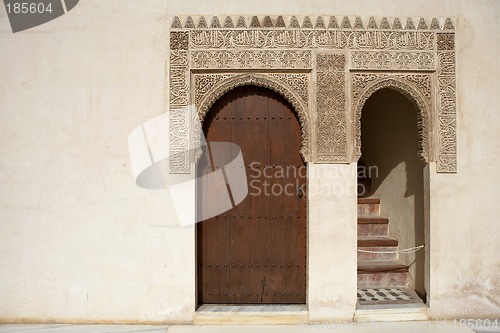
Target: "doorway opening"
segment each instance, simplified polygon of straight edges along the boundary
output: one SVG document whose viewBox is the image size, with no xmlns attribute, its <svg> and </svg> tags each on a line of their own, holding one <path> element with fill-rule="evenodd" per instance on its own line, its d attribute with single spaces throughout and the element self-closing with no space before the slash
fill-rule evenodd
<svg viewBox="0 0 500 333">
<path fill-rule="evenodd" d="M 362 110 L 361 125 L 361 149 L 362 155 L 358 163 L 358 304 L 390 307 L 412 304 L 421 304 L 426 299 L 424 249 L 425 242 L 424 211 L 424 163 L 419 155 L 421 139 L 419 132 L 420 112 L 408 98 L 398 91 L 390 88 L 384 88 L 374 93 L 366 102 Z"/>
<path fill-rule="evenodd" d="M 197 178 L 221 169 L 227 182 L 229 172 L 212 159 L 214 142 L 229 142 L 240 148 L 244 162 L 230 167 L 245 169 L 249 194 L 236 206 L 233 201 L 232 208 L 197 224 L 197 296 L 199 305 L 216 304 L 306 304 L 307 201 L 305 194 L 307 172 L 306 165 L 301 156 L 301 132 L 299 120 L 291 104 L 279 94 L 267 88 L 247 85 L 229 91 L 215 102 L 205 118 L 203 128 L 208 146 L 197 165 Z M 209 199 L 221 195 L 220 189 L 210 195 Z M 227 185 L 227 194 L 231 197 L 231 187 Z M 208 188 L 210 184 L 201 182 L 201 186 Z M 234 156 L 234 151 L 226 154 Z"/>
</svg>

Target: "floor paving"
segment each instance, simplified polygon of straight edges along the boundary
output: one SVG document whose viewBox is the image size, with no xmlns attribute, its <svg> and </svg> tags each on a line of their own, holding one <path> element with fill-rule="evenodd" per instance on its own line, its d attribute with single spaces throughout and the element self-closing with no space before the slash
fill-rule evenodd
<svg viewBox="0 0 500 333">
<path fill-rule="evenodd" d="M 467 328 L 460 327 L 452 321 L 413 321 L 411 322 L 349 323 L 343 324 L 325 323 L 321 324 L 317 323 L 300 325 L 184 325 L 162 326 L 127 325 L 0 325 L 0 333 L 312 333 L 316 332 L 320 333 L 324 332 L 347 333 L 384 333 L 388 332 L 421 333 L 469 333 L 500 332 L 500 328 L 496 328 L 484 330 L 474 330 Z"/>
</svg>

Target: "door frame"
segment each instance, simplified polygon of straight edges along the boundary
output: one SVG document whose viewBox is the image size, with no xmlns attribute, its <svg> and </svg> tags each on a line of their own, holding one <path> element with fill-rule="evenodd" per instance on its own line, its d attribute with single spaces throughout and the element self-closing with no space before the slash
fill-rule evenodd
<svg viewBox="0 0 500 333">
<path fill-rule="evenodd" d="M 428 128 L 428 179 L 426 183 L 432 188 L 432 178 L 457 172 L 456 92 L 455 19 L 445 18 L 420 18 L 418 24 L 411 18 L 311 16 L 226 16 L 206 18 L 202 16 L 173 16 L 171 20 L 168 68 L 169 77 L 170 139 L 170 157 L 169 172 L 175 174 L 188 174 L 192 171 L 190 155 L 176 153 L 194 147 L 199 138 L 190 128 L 185 109 L 194 105 L 197 109 L 217 98 L 214 88 L 220 82 L 239 75 L 249 77 L 258 82 L 261 75 L 278 84 L 274 89 L 283 94 L 291 94 L 288 99 L 301 115 L 294 102 L 302 104 L 307 126 L 303 126 L 303 143 L 307 149 L 303 152 L 312 177 L 308 177 L 309 190 L 312 185 L 341 184 L 345 187 L 356 187 L 356 125 L 354 107 L 355 100 L 366 91 L 365 80 L 380 72 L 396 78 L 405 75 L 411 86 L 429 101 L 429 110 L 433 125 Z M 308 195 L 308 298 L 309 320 L 349 320 L 354 312 L 356 300 L 356 287 L 342 282 L 356 277 L 356 198 L 354 194 Z M 330 251 L 330 261 L 336 262 L 336 270 L 328 269 L 329 263 L 322 261 L 325 251 Z M 328 232 L 332 227 L 344 229 L 343 237 L 338 238 Z M 427 299 L 432 298 L 435 287 L 431 280 Z M 322 172 L 328 173 L 325 181 L 315 176 Z M 431 226 L 428 220 L 426 237 L 430 237 Z M 337 203 L 332 207 L 325 207 L 326 203 L 333 200 Z M 339 218 L 332 223 L 326 223 L 332 215 Z M 306 82 L 295 74 L 307 74 Z M 361 80 L 354 80 L 353 73 L 358 73 Z M 427 216 L 440 215 L 435 211 L 430 211 Z M 193 261 L 186 266 L 193 270 Z M 428 252 L 432 260 L 432 246 Z"/>
</svg>

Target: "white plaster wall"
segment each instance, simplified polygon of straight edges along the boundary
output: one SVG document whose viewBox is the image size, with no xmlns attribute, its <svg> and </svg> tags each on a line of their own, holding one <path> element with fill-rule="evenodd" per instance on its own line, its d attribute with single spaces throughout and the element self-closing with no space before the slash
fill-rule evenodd
<svg viewBox="0 0 500 333">
<path fill-rule="evenodd" d="M 496 199 L 499 175 L 500 149 L 499 139 L 500 121 L 498 90 L 500 92 L 498 55 L 500 51 L 500 41 L 498 33 L 498 22 L 500 10 L 500 1 L 471 1 L 460 3 L 457 8 L 460 17 L 456 42 L 458 51 L 457 56 L 458 136 L 459 172 L 455 175 L 436 174 L 435 164 L 431 164 L 430 173 L 430 306 L 432 317 L 466 317 L 470 318 L 489 317 L 500 318 L 500 244 L 499 240 L 500 229 Z"/>
<path fill-rule="evenodd" d="M 500 4 L 497 0 L 402 0 L 354 1 L 332 0 L 304 1 L 210 1 L 160 0 L 142 1 L 120 0 L 85 0 L 63 17 L 25 32 L 12 34 L 4 10 L 0 9 L 0 178 L 0 263 L 0 318 L 5 321 L 190 322 L 194 309 L 194 229 L 155 228 L 151 225 L 176 224 L 171 200 L 165 193 L 138 189 L 133 183 L 128 162 L 127 136 L 136 125 L 165 111 L 168 90 L 166 70 L 169 19 L 171 15 L 206 14 L 243 14 L 272 15 L 296 13 L 374 16 L 457 16 L 459 174 L 453 175 L 436 174 L 434 164 L 430 171 L 430 310 L 433 317 L 498 317 L 500 313 L 500 266 L 498 238 L 500 232 L 495 205 L 499 164 L 498 61 L 499 48 L 498 23 Z M 326 301 L 309 305 L 319 318 L 344 317 L 352 306 L 352 298 L 340 300 L 325 296 L 323 280 L 310 281 L 310 295 Z M 326 239 L 311 227 L 310 241 Z M 350 265 L 334 254 L 334 259 L 351 274 Z M 327 259 L 310 262 L 310 272 Z M 347 205 L 337 210 L 349 216 Z M 340 243 L 344 250 L 352 247 L 352 243 Z M 341 282 L 341 286 L 352 288 L 350 282 Z M 311 256 L 320 250 L 310 247 Z M 316 215 L 325 208 L 316 207 Z"/>
<path fill-rule="evenodd" d="M 4 8 L 0 8 L 0 139 L 0 212 L 0 321 L 154 322 L 190 321 L 194 305 L 194 228 L 177 229 L 153 226 L 176 223 L 170 197 L 164 192 L 136 188 L 130 167 L 127 140 L 132 129 L 147 120 L 166 111 L 167 80 L 165 73 L 168 37 L 165 1 L 82 1 L 71 12 L 56 20 L 28 31 L 15 34 L 10 32 Z"/>
<path fill-rule="evenodd" d="M 356 291 L 357 285 L 356 272 L 357 266 L 356 262 L 357 230 L 355 221 L 357 217 L 356 195 L 356 163 L 345 165 L 336 165 L 316 164 L 308 163 L 308 220 L 308 301 L 309 317 L 310 321 L 344 321 L 352 319 L 356 303 Z"/>
</svg>

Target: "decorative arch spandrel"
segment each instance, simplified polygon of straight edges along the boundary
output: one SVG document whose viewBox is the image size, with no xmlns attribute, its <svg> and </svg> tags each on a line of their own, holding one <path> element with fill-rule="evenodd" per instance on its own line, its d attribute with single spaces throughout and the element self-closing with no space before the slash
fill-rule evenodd
<svg viewBox="0 0 500 333">
<path fill-rule="evenodd" d="M 286 99 L 292 105 L 296 112 L 300 123 L 302 139 L 301 154 L 306 162 L 311 162 L 310 150 L 310 120 L 307 112 L 308 108 L 308 74 L 304 73 L 276 73 L 256 74 L 250 73 L 238 74 L 234 73 L 228 74 L 195 74 L 195 89 L 194 96 L 195 104 L 200 121 L 202 122 L 210 108 L 216 101 L 226 93 L 237 87 L 248 85 L 254 85 L 270 89 L 278 93 Z M 200 141 L 199 132 L 196 136 L 197 145 Z"/>
</svg>

